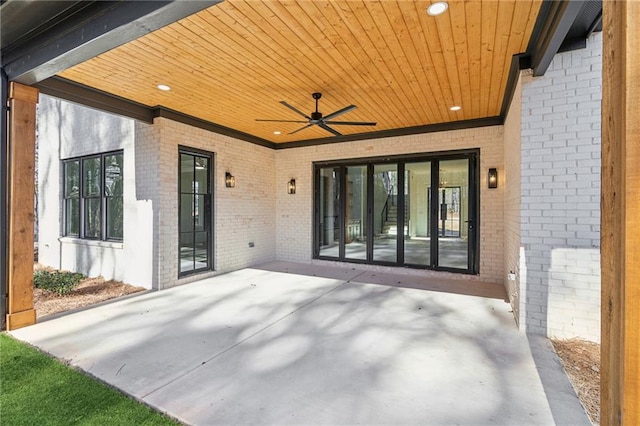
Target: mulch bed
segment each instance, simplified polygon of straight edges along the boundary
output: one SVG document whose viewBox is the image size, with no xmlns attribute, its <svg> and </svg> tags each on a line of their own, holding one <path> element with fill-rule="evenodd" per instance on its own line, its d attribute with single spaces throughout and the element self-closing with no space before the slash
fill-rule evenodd
<svg viewBox="0 0 640 426">
<path fill-rule="evenodd" d="M 600 346 L 599 344 L 578 339 L 569 339 L 567 340 L 552 340 L 553 345 L 578 396 L 591 420 L 594 425 L 599 425 L 600 421 Z"/>
<path fill-rule="evenodd" d="M 67 311 L 88 306 L 108 300 L 134 293 L 140 292 L 145 290 L 144 288 L 132 286 L 118 281 L 110 280 L 106 281 L 101 277 L 84 279 L 77 287 L 66 295 L 60 296 L 55 293 L 40 289 L 34 289 L 34 301 L 37 317 L 39 318 L 56 313 Z"/>
</svg>

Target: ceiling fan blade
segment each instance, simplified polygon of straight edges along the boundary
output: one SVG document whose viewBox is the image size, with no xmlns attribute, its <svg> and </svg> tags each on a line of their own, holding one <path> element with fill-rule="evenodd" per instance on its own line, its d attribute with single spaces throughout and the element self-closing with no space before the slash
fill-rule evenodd
<svg viewBox="0 0 640 426">
<path fill-rule="evenodd" d="M 346 107 L 332 113 L 324 117 L 323 119 L 326 123 L 326 121 L 350 111 L 357 108 L 355 105 L 350 105 Z"/>
<path fill-rule="evenodd" d="M 308 121 L 296 120 L 283 120 L 263 119 L 255 119 L 255 121 L 262 122 L 274 122 L 293 123 L 308 123 Z"/>
<path fill-rule="evenodd" d="M 374 126 L 378 123 L 374 122 L 356 122 L 336 121 L 325 121 L 324 120 L 325 124 L 338 125 L 346 125 L 365 126 Z"/>
<path fill-rule="evenodd" d="M 309 127 L 313 125 L 314 124 L 309 124 L 307 125 L 302 127 L 288 134 L 290 135 L 294 134 Z"/>
<path fill-rule="evenodd" d="M 312 118 L 308 116 L 296 108 L 284 101 L 280 101 L 281 104 L 290 109 L 293 111 L 309 120 Z"/>
<path fill-rule="evenodd" d="M 342 134 L 326 125 L 325 123 L 319 123 L 318 126 L 337 136 L 342 136 Z"/>
</svg>

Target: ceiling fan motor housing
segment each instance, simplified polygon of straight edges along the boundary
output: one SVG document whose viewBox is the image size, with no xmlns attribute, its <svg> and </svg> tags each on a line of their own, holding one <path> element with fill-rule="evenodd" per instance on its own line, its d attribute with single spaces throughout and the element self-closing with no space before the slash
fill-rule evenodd
<svg viewBox="0 0 640 426">
<path fill-rule="evenodd" d="M 323 116 L 321 112 L 316 111 L 311 113 L 311 119 L 314 120 L 321 120 Z"/>
</svg>

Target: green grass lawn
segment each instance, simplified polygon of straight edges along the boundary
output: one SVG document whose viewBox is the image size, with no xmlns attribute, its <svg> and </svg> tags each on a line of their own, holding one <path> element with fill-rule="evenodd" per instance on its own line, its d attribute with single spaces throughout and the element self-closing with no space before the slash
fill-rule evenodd
<svg viewBox="0 0 640 426">
<path fill-rule="evenodd" d="M 174 425 L 180 424 L 115 390 L 4 334 L 0 332 L 0 424 L 8 426 L 19 425 Z"/>
</svg>

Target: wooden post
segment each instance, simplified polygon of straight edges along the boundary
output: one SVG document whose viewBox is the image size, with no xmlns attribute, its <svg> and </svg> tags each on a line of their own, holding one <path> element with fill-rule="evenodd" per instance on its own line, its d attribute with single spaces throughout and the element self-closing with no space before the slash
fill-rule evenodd
<svg viewBox="0 0 640 426">
<path fill-rule="evenodd" d="M 602 296 L 601 425 L 640 425 L 640 49 L 640 1 L 603 1 L 603 97 L 602 120 L 602 181 L 601 240 Z"/>
<path fill-rule="evenodd" d="M 7 329 L 12 330 L 36 323 L 36 315 L 33 302 L 34 219 L 35 161 L 35 125 L 36 105 L 38 101 L 38 89 L 12 82 L 9 89 L 9 149 L 9 202 L 8 269 L 8 300 Z"/>
</svg>

